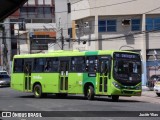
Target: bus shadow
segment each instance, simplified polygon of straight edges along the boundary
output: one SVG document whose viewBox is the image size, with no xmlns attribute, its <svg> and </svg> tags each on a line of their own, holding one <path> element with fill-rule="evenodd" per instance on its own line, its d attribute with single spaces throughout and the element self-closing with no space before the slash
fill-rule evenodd
<svg viewBox="0 0 160 120">
<path fill-rule="evenodd" d="M 143 102 L 138 100 L 133 100 L 127 99 L 127 100 L 120 97 L 118 101 L 112 101 L 112 99 L 108 97 L 104 98 L 106 97 L 100 98 L 102 97 L 98 98 L 95 98 L 96 101 L 101 101 L 114 102 Z"/>
<path fill-rule="evenodd" d="M 57 97 L 57 96 L 53 94 L 50 94 L 45 97 L 39 99 L 59 99 L 74 100 L 88 100 L 83 96 L 69 95 L 66 97 Z M 94 98 L 95 99 L 90 101 L 96 101 L 109 102 L 113 102 L 111 98 L 109 97 L 101 97 L 97 96 Z M 144 101 L 137 100 L 125 99 L 122 97 L 121 99 L 121 96 L 117 102 L 143 102 L 144 104 Z M 29 98 L 38 99 L 33 96 L 35 95 L 27 95 L 23 96 L 19 96 L 19 98 Z"/>
</svg>

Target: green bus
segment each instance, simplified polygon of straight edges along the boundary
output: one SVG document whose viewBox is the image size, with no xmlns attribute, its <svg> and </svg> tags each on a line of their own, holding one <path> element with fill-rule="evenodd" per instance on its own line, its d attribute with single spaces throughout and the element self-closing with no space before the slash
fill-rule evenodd
<svg viewBox="0 0 160 120">
<path fill-rule="evenodd" d="M 111 97 L 113 101 L 118 101 L 120 96 L 140 96 L 142 91 L 141 82 L 142 75 L 141 64 L 141 58 L 139 54 L 134 52 L 113 50 L 84 51 L 66 51 L 60 50 L 58 51 L 54 51 L 46 53 L 32 54 L 19 55 L 15 55 L 13 59 L 11 78 L 11 88 L 17 90 L 25 92 L 33 92 L 35 97 L 38 98 L 46 96 L 48 94 L 55 94 L 62 97 L 66 96 L 69 94 L 84 94 L 85 97 L 90 100 L 94 99 L 94 96 L 107 96 Z"/>
</svg>

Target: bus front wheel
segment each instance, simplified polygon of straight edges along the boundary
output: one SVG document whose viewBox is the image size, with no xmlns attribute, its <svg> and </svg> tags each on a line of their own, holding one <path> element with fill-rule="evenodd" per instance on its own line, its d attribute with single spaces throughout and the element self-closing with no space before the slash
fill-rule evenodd
<svg viewBox="0 0 160 120">
<path fill-rule="evenodd" d="M 37 84 L 34 86 L 34 92 L 33 90 L 35 98 L 41 98 L 42 96 L 42 89 L 41 85 Z"/>
<path fill-rule="evenodd" d="M 88 100 L 93 100 L 94 98 L 94 88 L 91 86 L 89 86 L 87 92 L 87 96 Z"/>
</svg>

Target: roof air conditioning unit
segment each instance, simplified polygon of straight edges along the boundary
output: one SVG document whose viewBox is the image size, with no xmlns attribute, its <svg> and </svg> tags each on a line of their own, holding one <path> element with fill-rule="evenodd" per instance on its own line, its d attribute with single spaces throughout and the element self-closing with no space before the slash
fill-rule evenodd
<svg viewBox="0 0 160 120">
<path fill-rule="evenodd" d="M 122 21 L 122 25 L 125 26 L 129 26 L 131 24 L 131 20 L 129 19 L 123 19 Z"/>
</svg>

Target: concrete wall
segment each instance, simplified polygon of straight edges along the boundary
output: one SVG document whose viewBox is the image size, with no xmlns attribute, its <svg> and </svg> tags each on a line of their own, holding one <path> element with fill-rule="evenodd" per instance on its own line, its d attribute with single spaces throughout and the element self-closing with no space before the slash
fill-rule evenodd
<svg viewBox="0 0 160 120">
<path fill-rule="evenodd" d="M 68 37 L 68 28 L 71 28 L 72 24 L 71 26 L 71 17 L 69 13 L 68 15 L 67 6 L 67 2 L 68 4 L 69 0 L 55 0 L 55 8 L 56 22 L 56 26 L 57 30 L 61 30 L 59 29 L 63 28 L 63 33 L 64 37 Z M 59 32 L 61 31 L 57 32 L 57 37 L 60 37 L 61 32 Z"/>
<path fill-rule="evenodd" d="M 90 5 L 90 1 L 88 0 L 80 0 L 82 1 L 78 0 L 80 1 L 70 0 L 72 5 L 71 4 L 72 8 L 71 6 L 72 13 L 71 18 L 73 20 L 80 19 L 86 17 L 91 16 L 90 11 L 90 9 L 87 9 L 91 7 Z"/>
<path fill-rule="evenodd" d="M 70 0 L 72 3 L 72 17 L 71 15 L 72 20 L 75 20 L 90 16 L 94 16 L 96 14 L 100 15 L 98 16 L 105 15 L 134 15 L 146 13 L 149 14 L 155 14 L 155 13 L 159 14 L 160 12 L 159 5 L 159 1 L 157 0 L 117 0 L 119 1 L 115 0 L 82 0 L 78 2 L 74 0 Z"/>
</svg>

